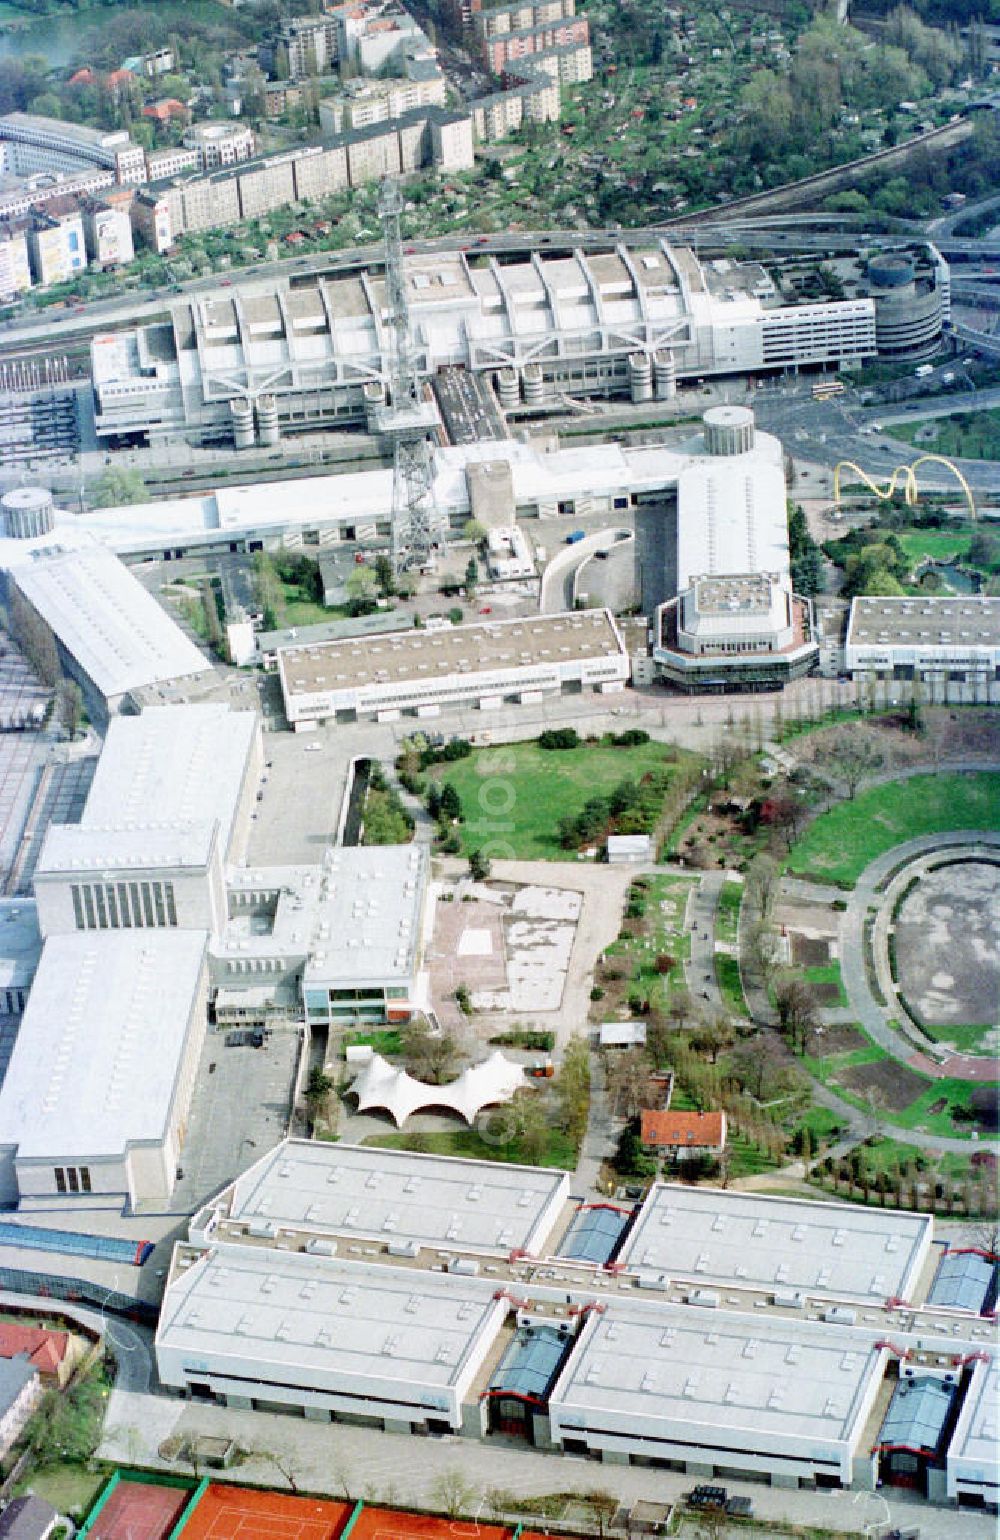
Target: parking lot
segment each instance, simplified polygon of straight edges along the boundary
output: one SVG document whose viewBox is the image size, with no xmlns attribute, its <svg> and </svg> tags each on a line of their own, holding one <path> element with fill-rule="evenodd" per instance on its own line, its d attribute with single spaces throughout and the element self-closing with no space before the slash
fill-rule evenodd
<svg viewBox="0 0 1000 1540">
<path fill-rule="evenodd" d="M 223 1033 L 210 1030 L 201 1057 L 180 1164 L 183 1175 L 177 1180 L 170 1206 L 174 1213 L 189 1212 L 283 1138 L 289 1125 L 292 1093 L 301 1039 L 297 1030 L 273 1031 L 260 1049 L 247 1046 L 226 1048 Z"/>
</svg>

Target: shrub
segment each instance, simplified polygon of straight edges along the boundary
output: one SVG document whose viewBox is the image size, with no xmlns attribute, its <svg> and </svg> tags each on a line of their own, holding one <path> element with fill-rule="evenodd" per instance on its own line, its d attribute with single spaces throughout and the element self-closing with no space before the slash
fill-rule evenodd
<svg viewBox="0 0 1000 1540">
<path fill-rule="evenodd" d="M 605 993 L 604 989 L 596 985 L 590 989 L 590 999 L 592 1002 L 596 1002 L 602 999 Z"/>
<path fill-rule="evenodd" d="M 565 750 L 577 748 L 581 742 L 579 735 L 574 728 L 547 729 L 541 733 L 538 739 L 538 746 L 545 750 Z"/>
</svg>

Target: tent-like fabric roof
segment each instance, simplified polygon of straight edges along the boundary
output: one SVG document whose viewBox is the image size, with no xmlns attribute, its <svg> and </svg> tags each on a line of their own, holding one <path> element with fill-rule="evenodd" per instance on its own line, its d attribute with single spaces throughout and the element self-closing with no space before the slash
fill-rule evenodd
<svg viewBox="0 0 1000 1540">
<path fill-rule="evenodd" d="M 498 1049 L 481 1064 L 468 1068 L 453 1082 L 440 1086 L 430 1085 L 389 1064 L 381 1055 L 374 1054 L 352 1083 L 349 1092 L 357 1097 L 358 1112 L 385 1109 L 399 1128 L 413 1114 L 421 1109 L 444 1107 L 457 1113 L 471 1125 L 485 1107 L 508 1102 L 516 1091 L 527 1083 L 522 1067 L 508 1060 Z"/>
</svg>

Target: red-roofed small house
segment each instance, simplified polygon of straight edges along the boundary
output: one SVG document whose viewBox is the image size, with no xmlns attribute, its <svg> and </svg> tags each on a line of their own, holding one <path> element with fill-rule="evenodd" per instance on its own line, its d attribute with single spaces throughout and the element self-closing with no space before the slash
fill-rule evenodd
<svg viewBox="0 0 1000 1540">
<path fill-rule="evenodd" d="M 38 1372 L 44 1385 L 64 1387 L 87 1349 L 84 1341 L 67 1332 L 6 1321 L 0 1323 L 0 1358 L 11 1359 L 23 1354 Z"/>
<path fill-rule="evenodd" d="M 96 77 L 94 71 L 87 67 L 81 67 L 69 78 L 68 85 L 89 85 L 95 83 Z"/>
<path fill-rule="evenodd" d="M 724 1151 L 726 1140 L 726 1116 L 724 1112 L 673 1111 L 643 1109 L 641 1113 L 641 1143 L 648 1151 L 679 1159 L 692 1155 L 719 1155 Z"/>
<path fill-rule="evenodd" d="M 106 90 L 113 94 L 117 94 L 131 86 L 136 78 L 131 71 L 123 68 L 119 68 L 110 72 L 104 79 L 104 85 Z"/>
<path fill-rule="evenodd" d="M 188 107 L 178 99 L 172 98 L 166 98 L 145 104 L 142 109 L 142 116 L 153 119 L 162 124 L 167 124 L 174 120 L 187 124 L 191 116 Z"/>
</svg>

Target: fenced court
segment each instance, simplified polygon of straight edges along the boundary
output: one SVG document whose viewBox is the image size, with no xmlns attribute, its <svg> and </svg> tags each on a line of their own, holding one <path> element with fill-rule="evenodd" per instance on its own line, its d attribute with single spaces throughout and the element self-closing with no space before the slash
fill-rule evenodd
<svg viewBox="0 0 1000 1540">
<path fill-rule="evenodd" d="M 350 1540 L 510 1540 L 511 1531 L 508 1527 L 486 1524 L 470 1519 L 452 1519 L 396 1510 L 366 1506 L 362 1509 L 350 1531 Z"/>
<path fill-rule="evenodd" d="M 80 1532 L 91 1540 L 168 1540 L 192 1495 L 192 1486 L 130 1479 L 116 1472 L 97 1504 L 88 1525 Z"/>
<path fill-rule="evenodd" d="M 212 1483 L 204 1493 L 181 1531 L 183 1540 L 337 1540 L 354 1510 L 354 1504 L 332 1501 L 323 1501 L 260 1490 Z"/>
</svg>

